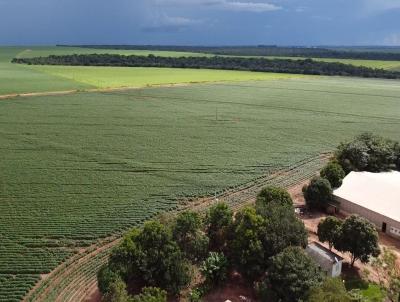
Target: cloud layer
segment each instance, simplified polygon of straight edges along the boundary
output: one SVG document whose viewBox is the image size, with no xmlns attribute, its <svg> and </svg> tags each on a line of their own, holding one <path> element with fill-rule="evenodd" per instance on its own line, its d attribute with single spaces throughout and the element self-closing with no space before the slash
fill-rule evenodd
<svg viewBox="0 0 400 302">
<path fill-rule="evenodd" d="M 0 44 L 86 44 L 125 44 L 234 45 L 276 44 L 285 45 L 349 45 L 400 44 L 399 38 L 400 0 L 211 0 L 56 0 L 0 0 Z"/>
</svg>

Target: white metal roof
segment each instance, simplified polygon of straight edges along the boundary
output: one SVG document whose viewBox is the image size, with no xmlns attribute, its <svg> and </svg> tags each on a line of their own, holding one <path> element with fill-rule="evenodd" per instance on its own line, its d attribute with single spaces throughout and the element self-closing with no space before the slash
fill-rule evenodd
<svg viewBox="0 0 400 302">
<path fill-rule="evenodd" d="M 353 203 L 400 222 L 400 172 L 396 171 L 390 172 L 375 173 L 365 172 L 352 172 L 344 178 L 342 186 L 334 191 L 334 196 L 340 197 Z"/>
</svg>

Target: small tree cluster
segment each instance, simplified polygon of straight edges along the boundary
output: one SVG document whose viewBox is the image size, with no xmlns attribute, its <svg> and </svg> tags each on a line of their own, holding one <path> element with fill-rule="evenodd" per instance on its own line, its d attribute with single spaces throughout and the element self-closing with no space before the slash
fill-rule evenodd
<svg viewBox="0 0 400 302">
<path fill-rule="evenodd" d="M 368 133 L 364 133 L 356 137 L 352 142 L 340 144 L 336 153 L 336 158 L 347 174 L 348 172 L 355 171 L 360 171 L 379 172 L 399 168 L 396 164 L 398 164 L 398 144 L 390 140 Z"/>
<path fill-rule="evenodd" d="M 364 263 L 368 262 L 371 256 L 376 257 L 379 255 L 380 251 L 378 243 L 378 235 L 374 225 L 364 218 L 357 215 L 351 215 L 342 223 L 333 217 L 329 217 L 319 223 L 318 228 L 318 232 L 319 240 L 323 242 L 326 241 L 329 243 L 330 247 L 334 246 L 338 250 L 344 252 L 349 252 L 351 255 L 351 265 L 352 267 L 357 259 Z"/>
<path fill-rule="evenodd" d="M 182 212 L 173 220 L 163 224 L 159 221 L 146 222 L 141 229 L 135 228 L 126 235 L 119 246 L 113 250 L 108 265 L 102 268 L 98 275 L 98 283 L 105 301 L 134 302 L 163 302 L 165 291 L 176 296 L 190 281 L 190 272 L 189 265 L 197 266 L 205 280 L 204 286 L 192 292 L 190 300 L 198 300 L 205 291 L 224 282 L 230 269 L 234 269 L 250 282 L 262 278 L 270 271 L 275 272 L 264 284 L 274 284 L 271 293 L 285 300 L 284 286 L 288 286 L 291 292 L 290 296 L 299 298 L 303 296 L 300 292 L 311 287 L 319 278 L 312 260 L 304 254 L 303 249 L 307 243 L 307 233 L 303 224 L 295 214 L 291 198 L 286 191 L 278 188 L 270 187 L 262 190 L 258 196 L 256 207 L 246 207 L 234 214 L 226 204 L 218 203 L 209 208 L 204 218 L 195 212 Z M 127 293 L 126 284 L 131 282 L 143 286 L 143 292 L 136 296 L 131 296 Z M 285 259 L 293 256 L 303 264 L 296 267 L 293 262 L 286 268 L 279 268 L 283 263 L 277 255 Z M 292 277 L 278 276 L 285 271 L 292 271 Z M 292 278 L 295 274 L 301 279 Z M 280 278 L 286 282 L 280 283 Z M 149 286 L 153 289 L 144 289 Z"/>
</svg>

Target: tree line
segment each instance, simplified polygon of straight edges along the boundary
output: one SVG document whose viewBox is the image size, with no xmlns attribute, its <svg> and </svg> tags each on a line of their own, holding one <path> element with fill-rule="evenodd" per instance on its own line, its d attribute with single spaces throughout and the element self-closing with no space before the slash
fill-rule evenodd
<svg viewBox="0 0 400 302">
<path fill-rule="evenodd" d="M 377 51 L 363 50 L 365 51 L 351 50 L 333 49 L 318 47 L 283 47 L 272 45 L 246 46 L 221 46 L 217 47 L 197 46 L 186 46 L 140 45 L 58 45 L 66 47 L 65 46 L 98 49 L 142 50 L 167 51 L 194 52 L 220 55 L 243 56 L 271 56 L 321 58 L 350 59 L 377 60 L 384 60 L 395 61 L 400 60 L 400 53 L 396 52 L 391 52 L 390 49 L 386 51 Z"/>
<path fill-rule="evenodd" d="M 209 69 L 236 70 L 262 72 L 288 73 L 314 75 L 354 76 L 361 77 L 375 78 L 400 79 L 400 72 L 389 71 L 382 69 L 376 69 L 335 62 L 327 62 L 315 61 L 311 59 L 299 60 L 232 57 L 223 57 L 219 56 L 211 57 L 164 57 L 151 55 L 145 56 L 109 54 L 92 54 L 82 55 L 74 54 L 60 56 L 52 55 L 47 57 L 25 58 L 14 58 L 11 62 L 16 63 L 32 65 L 61 65 L 84 66 L 108 66 L 131 67 L 153 67 L 176 68 Z"/>
</svg>

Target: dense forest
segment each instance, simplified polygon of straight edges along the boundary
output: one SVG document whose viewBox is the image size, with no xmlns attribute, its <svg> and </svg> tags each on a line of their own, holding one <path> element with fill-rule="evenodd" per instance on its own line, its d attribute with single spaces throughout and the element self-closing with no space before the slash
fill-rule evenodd
<svg viewBox="0 0 400 302">
<path fill-rule="evenodd" d="M 243 56 L 272 56 L 295 57 L 320 58 L 350 59 L 383 60 L 395 61 L 400 60 L 400 53 L 397 49 L 386 48 L 385 51 L 379 51 L 375 48 L 335 48 L 305 47 L 283 47 L 271 45 L 247 46 L 197 46 L 167 46 L 145 45 L 62 45 L 67 46 L 100 49 L 113 49 L 136 50 L 171 51 L 194 52 L 220 55 Z"/>
<path fill-rule="evenodd" d="M 400 72 L 387 71 L 387 70 L 353 66 L 354 65 L 332 62 L 333 63 L 315 61 L 311 59 L 299 60 L 232 57 L 163 57 L 151 55 L 147 56 L 99 54 L 79 55 L 72 55 L 56 56 L 29 58 L 14 58 L 12 62 L 33 65 L 61 65 L 84 66 L 108 66 L 131 67 L 154 67 L 177 68 L 212 69 L 235 70 L 263 72 L 290 73 L 298 74 L 321 75 L 353 76 L 396 79 L 400 79 Z"/>
</svg>

